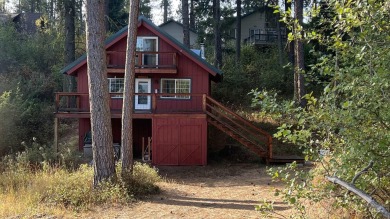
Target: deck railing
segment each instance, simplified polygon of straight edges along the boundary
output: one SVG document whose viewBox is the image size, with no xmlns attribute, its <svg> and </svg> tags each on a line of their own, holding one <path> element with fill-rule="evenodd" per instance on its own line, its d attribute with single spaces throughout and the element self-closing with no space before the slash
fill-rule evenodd
<svg viewBox="0 0 390 219">
<path fill-rule="evenodd" d="M 135 65 L 136 68 L 158 68 L 177 69 L 177 53 L 173 52 L 136 52 L 136 56 Z M 125 68 L 125 64 L 126 52 L 124 51 L 107 51 L 107 64 L 108 68 Z"/>
<path fill-rule="evenodd" d="M 166 93 L 138 93 L 133 96 L 134 104 L 134 112 L 157 113 L 194 113 L 203 111 L 203 94 L 183 93 L 170 94 Z M 57 92 L 55 103 L 56 109 L 56 113 L 90 113 L 89 101 L 89 97 L 88 93 L 73 93 Z M 122 110 L 123 100 L 122 94 L 116 93 L 110 93 L 110 108 L 112 112 L 119 112 Z"/>
<path fill-rule="evenodd" d="M 249 37 L 244 39 L 245 44 L 246 43 L 255 44 L 272 44 L 277 42 L 278 38 L 278 33 L 277 28 L 266 28 L 262 29 L 251 29 L 249 35 Z M 280 30 L 281 37 L 283 41 L 286 41 L 286 28 L 282 27 Z"/>
</svg>

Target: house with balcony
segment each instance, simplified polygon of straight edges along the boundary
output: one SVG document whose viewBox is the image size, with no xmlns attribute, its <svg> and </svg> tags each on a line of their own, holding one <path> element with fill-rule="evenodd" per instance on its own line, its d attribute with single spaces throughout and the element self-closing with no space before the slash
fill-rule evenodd
<svg viewBox="0 0 390 219">
<path fill-rule="evenodd" d="M 258 128 L 211 97 L 211 83 L 219 83 L 222 78 L 222 72 L 214 67 L 144 17 L 140 17 L 138 26 L 135 77 L 135 89 L 133 121 L 134 157 L 149 160 L 155 165 L 207 165 L 207 152 L 208 126 L 212 125 L 219 129 L 268 162 L 276 160 L 272 154 L 272 139 L 269 134 Z M 77 92 L 70 93 L 60 92 L 56 93 L 56 102 L 55 123 L 57 128 L 60 119 L 77 118 L 78 122 L 79 150 L 83 149 L 91 129 L 88 90 L 87 60 L 85 55 L 63 68 L 61 72 L 77 78 Z M 106 40 L 107 68 L 107 79 L 109 84 L 111 117 L 114 145 L 120 145 L 121 137 L 122 91 L 124 86 L 125 56 L 127 36 L 127 26 Z"/>
<path fill-rule="evenodd" d="M 279 29 L 282 42 L 286 42 L 287 38 L 287 34 L 285 25 L 282 22 L 278 21 L 278 17 L 274 13 L 274 9 L 268 6 L 264 6 L 252 12 L 246 14 L 241 17 L 241 31 L 242 32 L 238 33 L 236 28 L 236 20 L 231 26 L 230 36 L 235 39 L 238 36 L 236 35 L 240 33 L 242 42 L 244 43 L 256 45 L 264 45 L 264 46 L 276 44 L 278 39 L 278 22 L 279 22 Z"/>
</svg>

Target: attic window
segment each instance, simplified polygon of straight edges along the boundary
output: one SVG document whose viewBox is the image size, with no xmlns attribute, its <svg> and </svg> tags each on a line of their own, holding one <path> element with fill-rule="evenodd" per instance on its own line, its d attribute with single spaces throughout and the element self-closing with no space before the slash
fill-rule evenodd
<svg viewBox="0 0 390 219">
<path fill-rule="evenodd" d="M 191 91 L 191 79 L 161 79 L 161 93 L 174 94 L 178 93 L 176 94 L 190 93 Z M 171 96 L 173 95 L 168 95 L 166 96 L 161 96 L 161 98 L 174 99 L 190 99 L 190 95 L 179 95 Z"/>
</svg>

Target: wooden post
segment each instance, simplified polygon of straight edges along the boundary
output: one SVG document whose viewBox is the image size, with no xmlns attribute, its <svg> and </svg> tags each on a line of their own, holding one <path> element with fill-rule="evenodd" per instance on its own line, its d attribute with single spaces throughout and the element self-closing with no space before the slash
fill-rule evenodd
<svg viewBox="0 0 390 219">
<path fill-rule="evenodd" d="M 143 66 L 142 59 L 143 53 L 142 52 L 138 52 L 137 55 L 138 55 L 137 57 L 138 61 L 137 59 L 138 66 Z"/>
<path fill-rule="evenodd" d="M 270 136 L 268 136 L 268 152 L 269 154 L 268 155 L 269 159 L 272 159 L 273 155 L 272 150 L 272 137 Z"/>
<path fill-rule="evenodd" d="M 177 65 L 177 57 L 176 53 L 173 53 L 173 64 L 175 67 L 176 69 Z"/>
<path fill-rule="evenodd" d="M 154 113 L 156 109 L 156 95 L 154 92 L 152 95 L 152 112 Z"/>
<path fill-rule="evenodd" d="M 151 159 L 151 137 L 148 137 L 148 161 L 152 160 Z"/>
<path fill-rule="evenodd" d="M 142 160 L 145 161 L 144 157 L 145 147 L 145 140 L 143 136 L 142 138 L 142 153 L 141 157 L 142 155 Z"/>
<path fill-rule="evenodd" d="M 58 121 L 59 119 L 55 117 L 54 122 L 54 148 L 56 153 L 58 153 Z"/>
<path fill-rule="evenodd" d="M 58 93 L 56 93 L 55 100 L 56 108 L 56 112 L 58 112 L 60 107 L 60 94 Z"/>
<path fill-rule="evenodd" d="M 206 94 L 203 94 L 202 97 L 202 106 L 203 112 L 206 112 L 206 102 L 207 98 Z"/>
<path fill-rule="evenodd" d="M 75 110 L 79 111 L 80 109 L 80 105 L 81 107 L 80 103 L 81 99 L 80 101 L 81 97 L 80 95 L 77 95 L 76 98 L 77 99 L 76 102 L 77 100 L 76 105 L 77 109 Z"/>
</svg>

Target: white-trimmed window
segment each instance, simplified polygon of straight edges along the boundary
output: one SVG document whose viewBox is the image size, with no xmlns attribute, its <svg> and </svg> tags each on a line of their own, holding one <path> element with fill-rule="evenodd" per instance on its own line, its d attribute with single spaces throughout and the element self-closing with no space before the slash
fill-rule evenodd
<svg viewBox="0 0 390 219">
<path fill-rule="evenodd" d="M 161 79 L 161 93 L 176 94 L 190 93 L 191 91 L 191 79 Z M 173 96 L 169 95 L 170 96 L 162 96 L 162 98 L 179 99 L 190 99 L 190 95 L 177 95 Z"/>
<path fill-rule="evenodd" d="M 122 97 L 122 95 L 124 88 L 124 78 L 108 78 L 109 82 L 109 93 L 117 93 L 121 95 L 114 96 L 117 97 Z"/>
</svg>

